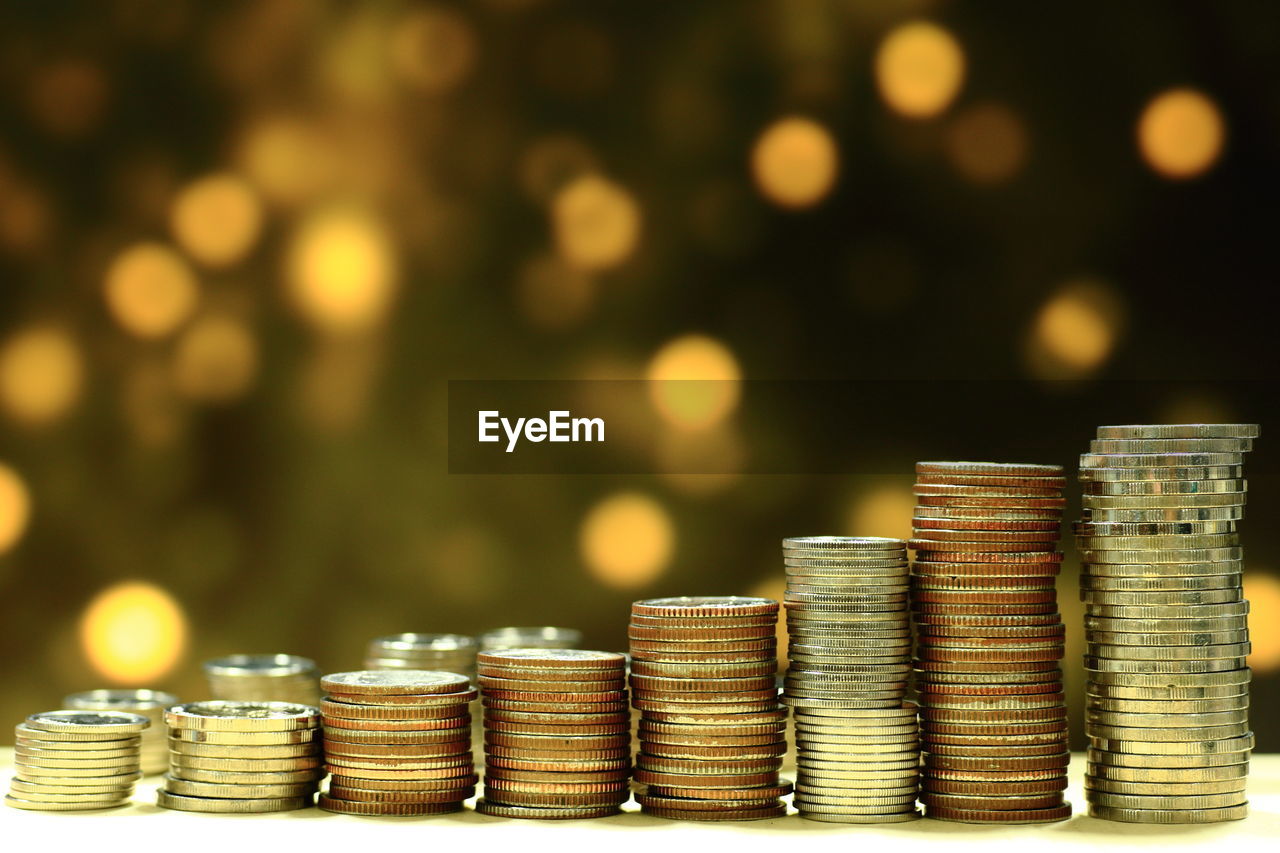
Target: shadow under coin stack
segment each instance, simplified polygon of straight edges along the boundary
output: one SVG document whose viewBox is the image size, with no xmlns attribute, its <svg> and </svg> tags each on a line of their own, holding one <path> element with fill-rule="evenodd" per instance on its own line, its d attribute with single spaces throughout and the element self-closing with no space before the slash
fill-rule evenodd
<svg viewBox="0 0 1280 853">
<path fill-rule="evenodd" d="M 65 811 L 106 809 L 128 804 L 136 782 L 140 777 L 140 736 L 150 725 L 147 717 L 127 712 L 61 710 L 34 714 L 16 728 L 14 765 L 15 773 L 4 801 L 7 805 L 24 810 Z"/>
<path fill-rule="evenodd" d="M 474 676 L 478 644 L 475 638 L 457 634 L 403 633 L 375 638 L 369 644 L 365 661 L 365 670 L 382 670 L 409 669 L 448 672 Z"/>
<path fill-rule="evenodd" d="M 157 794 L 157 805 L 174 810 L 210 813 L 262 813 L 295 810 L 313 805 L 319 780 L 323 777 L 319 713 L 315 707 L 293 703 L 213 700 L 176 705 L 168 709 L 165 716 L 170 730 L 170 770 Z"/>
<path fill-rule="evenodd" d="M 505 627 L 486 632 L 479 637 L 480 648 L 485 651 L 515 648 L 572 649 L 581 645 L 583 637 L 578 629 L 549 626 L 537 627 Z"/>
<path fill-rule="evenodd" d="M 912 584 L 912 606 L 917 635 L 915 682 L 920 706 L 923 762 L 921 798 L 927 817 L 964 822 L 1014 824 L 1059 821 L 1071 816 L 1071 805 L 1064 800 L 1069 759 L 1067 722 L 1060 663 L 1064 653 L 1065 628 L 1058 610 L 1055 585 L 1063 555 L 1058 549 L 1065 479 L 1060 465 L 968 462 L 920 462 L 916 467 Z"/>
<path fill-rule="evenodd" d="M 437 671 L 397 670 L 348 672 L 326 675 L 321 682 L 327 694 L 321 705 L 325 730 L 325 758 L 330 776 L 328 791 L 320 797 L 320 807 L 328 811 L 356 815 L 413 816 L 459 812 L 465 800 L 473 795 L 476 781 L 472 751 L 470 703 L 477 695 L 466 675 Z"/>
<path fill-rule="evenodd" d="M 482 652 L 478 658 L 478 677 L 482 693 L 485 752 L 485 797 L 477 802 L 477 811 L 494 816 L 550 820 L 596 818 L 617 814 L 629 797 L 628 782 L 631 767 L 630 724 L 627 702 L 625 657 L 618 653 L 568 649 L 513 649 Z"/>
<path fill-rule="evenodd" d="M 786 710 L 778 700 L 776 637 L 778 603 L 769 599 L 730 596 L 662 598 L 634 602 L 629 626 L 632 702 L 641 713 L 635 775 L 638 801 L 645 813 L 664 818 L 691 820 L 751 820 L 784 816 L 787 808 L 781 799 L 792 788 L 778 776 L 786 749 Z"/>
<path fill-rule="evenodd" d="M 1237 526 L 1246 502 L 1242 463 L 1260 429 L 1250 424 L 1104 425 L 1081 462 L 1084 519 L 1075 526 L 1082 561 L 1081 598 L 1085 602 L 1088 762 L 1085 784 L 1090 816 L 1126 822 L 1165 824 L 1209 823 L 1241 819 L 1247 815 L 1246 783 L 1253 736 L 1249 730 L 1248 605 L 1242 593 L 1242 554 Z"/>
<path fill-rule="evenodd" d="M 204 667 L 212 698 L 222 700 L 253 702 L 285 702 L 317 706 L 320 698 L 319 671 L 314 661 L 300 656 L 282 654 L 237 654 L 206 661 Z"/>
<path fill-rule="evenodd" d="M 64 707 L 75 710 L 110 710 L 138 714 L 148 718 L 152 724 L 143 733 L 140 747 L 141 759 L 141 772 L 145 775 L 162 774 L 168 767 L 168 730 L 164 720 L 164 709 L 181 701 L 175 696 L 168 693 L 146 689 L 125 689 L 101 689 L 73 694 L 64 698 Z"/>
<path fill-rule="evenodd" d="M 785 599 L 790 645 L 783 701 L 792 708 L 798 756 L 794 804 L 803 817 L 823 821 L 849 823 L 902 822 L 920 817 L 916 806 L 919 760 L 918 728 L 915 704 L 903 702 L 911 672 L 911 641 L 908 597 L 910 578 L 905 541 L 885 538 L 808 537 L 783 539 L 787 588 Z"/>
</svg>

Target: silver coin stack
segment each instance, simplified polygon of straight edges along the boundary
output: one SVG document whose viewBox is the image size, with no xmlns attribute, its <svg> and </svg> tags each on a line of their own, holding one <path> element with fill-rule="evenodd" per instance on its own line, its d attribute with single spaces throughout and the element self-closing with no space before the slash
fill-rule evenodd
<svg viewBox="0 0 1280 853">
<path fill-rule="evenodd" d="M 222 700 L 252 702 L 283 702 L 318 706 L 320 700 L 319 671 L 314 661 L 304 657 L 286 654 L 237 654 L 206 661 L 204 667 L 212 698 Z"/>
<path fill-rule="evenodd" d="M 133 713 L 147 717 L 152 724 L 142 735 L 140 751 L 141 755 L 141 770 L 144 775 L 163 773 L 168 768 L 168 746 L 167 727 L 164 721 L 164 709 L 181 701 L 175 696 L 165 692 L 146 689 L 101 689 L 72 694 L 64 698 L 64 707 L 75 710 L 109 710 Z"/>
<path fill-rule="evenodd" d="M 474 637 L 456 634 L 426 633 L 403 633 L 375 638 L 368 645 L 364 670 L 382 670 L 405 669 L 459 673 L 474 678 L 478 643 Z"/>
<path fill-rule="evenodd" d="M 1171 824 L 1208 823 L 1241 819 L 1247 815 L 1246 782 L 1253 735 L 1249 728 L 1248 605 L 1242 590 L 1242 550 L 1236 523 L 1243 517 L 1246 487 L 1241 464 L 1260 428 L 1251 424 L 1103 425 L 1081 461 L 1084 519 L 1075 526 L 1082 559 L 1081 592 L 1086 614 L 1087 733 L 1089 741 L 1086 792 L 1091 816 L 1125 822 Z"/>
<path fill-rule="evenodd" d="M 140 736 L 151 725 L 147 718 L 137 714 L 114 711 L 59 710 L 34 714 L 16 727 L 15 774 L 4 802 L 14 808 L 41 811 L 72 811 L 111 808 L 127 804 L 132 795 L 135 782 L 140 778 Z"/>
<path fill-rule="evenodd" d="M 827 822 L 858 823 L 901 822 L 917 818 L 919 747 L 916 705 L 903 702 L 911 670 L 911 639 L 908 598 L 910 577 L 904 540 L 873 537 L 807 537 L 783 539 L 790 663 L 782 701 L 792 708 L 798 754 L 794 804 L 803 817 Z"/>
<path fill-rule="evenodd" d="M 157 793 L 157 805 L 181 811 L 213 813 L 258 813 L 288 811 L 313 805 L 319 781 L 325 776 L 320 712 L 313 706 L 282 702 L 248 702 L 215 700 L 175 705 L 164 714 L 170 730 L 170 769 Z"/>
<path fill-rule="evenodd" d="M 480 650 L 487 651 L 516 648 L 569 649 L 581 647 L 583 638 L 582 632 L 576 629 L 550 626 L 537 627 L 507 627 L 496 629 L 484 633 L 479 637 Z"/>
</svg>

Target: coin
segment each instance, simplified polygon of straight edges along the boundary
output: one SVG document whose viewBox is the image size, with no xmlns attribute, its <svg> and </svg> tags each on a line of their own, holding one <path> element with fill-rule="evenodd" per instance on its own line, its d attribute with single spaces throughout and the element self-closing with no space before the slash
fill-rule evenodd
<svg viewBox="0 0 1280 853">
<path fill-rule="evenodd" d="M 18 738 L 13 760 L 14 775 L 5 803 L 13 807 L 27 810 L 62 811 L 109 808 L 127 803 L 132 794 L 134 782 L 141 777 L 140 734 L 150 726 L 149 718 L 138 714 L 113 710 L 85 710 L 70 709 L 33 714 L 16 728 Z"/>
<path fill-rule="evenodd" d="M 474 672 L 477 652 L 479 647 L 478 641 L 473 637 L 456 634 L 426 633 L 401 633 L 376 638 L 369 643 L 366 654 L 365 670 L 392 669 L 406 669 L 440 671 L 469 675 Z"/>
<path fill-rule="evenodd" d="M 211 731 L 246 732 L 286 731 L 315 728 L 319 722 L 319 714 L 313 706 L 282 702 L 260 702 L 212 700 L 174 705 L 166 711 L 166 722 L 173 728 L 190 728 Z"/>
<path fill-rule="evenodd" d="M 235 654 L 205 662 L 203 668 L 213 697 L 220 700 L 260 702 L 274 701 L 313 705 L 319 701 L 318 670 L 314 661 L 300 656 L 285 654 Z"/>
<path fill-rule="evenodd" d="M 582 633 L 576 629 L 563 627 L 547 626 L 526 627 L 521 626 L 495 629 L 484 633 L 479 637 L 481 649 L 485 651 L 502 649 L 525 648 L 552 649 L 570 649 L 581 645 Z"/>
<path fill-rule="evenodd" d="M 363 671 L 336 673 L 324 676 L 320 682 L 323 689 L 332 693 L 382 695 L 402 695 L 447 694 L 466 690 L 470 683 L 466 677 L 455 673 L 417 670 L 372 671 Z"/>
<path fill-rule="evenodd" d="M 165 808 L 183 811 L 214 813 L 258 813 L 294 810 L 312 805 L 313 801 L 310 796 L 254 799 L 207 798 L 172 794 L 162 789 L 157 792 L 157 805 Z"/>
</svg>

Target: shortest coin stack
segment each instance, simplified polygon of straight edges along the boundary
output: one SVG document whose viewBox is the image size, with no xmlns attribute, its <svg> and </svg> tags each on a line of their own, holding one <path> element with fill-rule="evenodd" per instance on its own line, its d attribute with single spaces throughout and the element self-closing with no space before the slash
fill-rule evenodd
<svg viewBox="0 0 1280 853">
<path fill-rule="evenodd" d="M 151 724 L 145 716 L 125 712 L 60 710 L 34 714 L 16 727 L 15 772 L 5 804 L 26 810 L 67 811 L 111 808 L 129 803 L 134 784 L 140 777 L 140 735 Z"/>
<path fill-rule="evenodd" d="M 382 670 L 405 669 L 440 671 L 470 675 L 474 674 L 478 644 L 474 637 L 456 634 L 424 633 L 402 633 L 376 638 L 369 643 L 365 661 L 365 670 Z"/>
<path fill-rule="evenodd" d="M 321 705 L 324 720 L 326 761 L 331 777 L 328 791 L 319 798 L 322 810 L 354 815 L 415 816 L 456 812 L 473 793 L 477 779 L 472 755 L 470 702 L 477 696 L 466 675 L 445 671 L 404 670 L 364 671 L 329 674 L 321 680 L 327 694 Z"/>
<path fill-rule="evenodd" d="M 170 770 L 157 794 L 158 806 L 182 811 L 213 813 L 260 813 L 293 810 L 313 805 L 318 782 L 324 776 L 319 712 L 312 706 L 280 702 L 245 702 L 214 700 L 172 706 L 164 716 L 170 728 Z"/>
<path fill-rule="evenodd" d="M 164 721 L 164 712 L 167 707 L 178 704 L 180 700 L 174 695 L 164 692 L 146 689 L 127 689 L 100 689 L 73 694 L 64 698 L 64 707 L 75 710 L 103 710 L 120 711 L 142 715 L 150 719 L 151 725 L 142 735 L 141 746 L 141 770 L 144 775 L 162 774 L 168 767 L 167 727 Z"/>
<path fill-rule="evenodd" d="M 573 649 L 580 645 L 583 638 L 581 631 L 571 628 L 548 626 L 536 627 L 506 627 L 492 630 L 484 633 L 479 637 L 480 649 L 486 651 L 516 648 L 558 649 Z"/>
<path fill-rule="evenodd" d="M 287 702 L 316 706 L 319 702 L 319 671 L 314 661 L 307 658 L 285 654 L 237 654 L 206 661 L 203 665 L 213 699 L 252 702 Z"/>
<path fill-rule="evenodd" d="M 630 719 L 627 706 L 625 656 L 601 651 L 526 648 L 482 652 L 477 661 L 484 708 L 485 797 L 477 803 L 477 811 L 496 816 L 553 820 L 603 817 L 616 814 L 629 798 L 630 752 Z"/>
</svg>

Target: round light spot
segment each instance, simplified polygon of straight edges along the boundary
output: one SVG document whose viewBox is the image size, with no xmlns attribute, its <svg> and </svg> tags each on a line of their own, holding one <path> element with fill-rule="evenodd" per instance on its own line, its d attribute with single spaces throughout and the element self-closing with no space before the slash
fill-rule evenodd
<svg viewBox="0 0 1280 853">
<path fill-rule="evenodd" d="M 1163 176 L 1174 179 L 1187 179 L 1203 173 L 1217 161 L 1224 145 L 1225 129 L 1223 118 L 1215 103 L 1202 93 L 1191 89 L 1180 88 L 1167 91 L 1154 98 L 1145 108 L 1138 122 L 1137 135 L 1140 152 L 1150 167 Z"/>
<path fill-rule="evenodd" d="M 875 77 L 881 96 L 891 109 L 909 118 L 928 118 L 941 113 L 951 102 L 959 91 L 965 72 L 965 59 L 961 47 L 949 32 L 933 23 L 917 21 L 902 25 L 890 32 L 880 45 L 875 58 Z"/>
<path fill-rule="evenodd" d="M 268 200 L 278 205 L 293 206 L 311 199 L 332 183 L 337 169 L 337 158 L 330 138 L 309 123 L 287 116 L 274 116 L 260 120 L 246 130 L 238 152 L 238 160 L 245 173 Z"/>
<path fill-rule="evenodd" d="M 671 340 L 655 354 L 646 372 L 651 400 L 662 417 L 672 425 L 689 429 L 704 429 L 719 423 L 733 411 L 739 401 L 741 390 L 741 373 L 737 362 L 731 351 L 722 343 L 705 335 L 691 334 Z"/>
<path fill-rule="evenodd" d="M 332 208 L 309 216 L 293 236 L 287 259 L 287 284 L 292 301 L 305 320 L 321 331 L 337 334 L 359 333 L 378 325 L 385 317 L 395 293 L 397 270 L 392 248 L 380 224 L 367 214 L 354 209 Z"/>
<path fill-rule="evenodd" d="M 524 264 L 518 273 L 516 297 L 520 310 L 532 325 L 547 330 L 561 330 L 575 325 L 588 315 L 594 303 L 596 292 L 593 279 L 587 272 L 570 266 L 557 256 L 543 255 L 532 259 Z"/>
<path fill-rule="evenodd" d="M 957 116 L 948 126 L 944 141 L 946 154 L 951 164 L 959 175 L 977 184 L 997 184 L 1009 180 L 1023 168 L 1027 157 L 1028 141 L 1026 129 L 1017 115 L 1002 104 L 987 103 L 970 107 Z"/>
<path fill-rule="evenodd" d="M 1250 666 L 1258 673 L 1272 673 L 1280 671 L 1280 578 L 1252 567 L 1244 578 L 1244 594 L 1250 603 L 1251 617 L 1249 621 L 1252 650 L 1248 660 Z"/>
<path fill-rule="evenodd" d="M 262 212 L 257 196 L 245 181 L 235 175 L 219 174 L 199 179 L 183 189 L 174 202 L 170 219 L 171 229 L 177 242 L 195 259 L 208 266 L 216 268 L 228 266 L 242 259 L 256 242 L 262 226 Z"/>
<path fill-rule="evenodd" d="M 406 83 L 428 94 L 439 95 L 456 88 L 470 73 L 476 61 L 476 42 L 470 25 L 456 12 L 446 7 L 433 5 L 413 11 L 392 32 L 390 55 L 393 68 Z"/>
<path fill-rule="evenodd" d="M 4 463 L 0 463 L 0 555 L 7 553 L 21 540 L 28 526 L 31 512 L 31 499 L 26 484 L 15 470 Z"/>
<path fill-rule="evenodd" d="M 915 498 L 909 483 L 878 482 L 857 494 L 851 504 L 848 512 L 846 527 L 848 535 L 859 536 L 880 536 L 907 539 L 912 536 L 912 519 L 915 507 Z"/>
<path fill-rule="evenodd" d="M 1084 378 L 1101 367 L 1113 351 L 1122 319 L 1122 311 L 1119 301 L 1110 289 L 1098 282 L 1085 280 L 1067 284 L 1043 305 L 1033 325 L 1029 351 L 1031 369 L 1041 378 Z"/>
<path fill-rule="evenodd" d="M 80 624 L 81 645 L 88 659 L 98 673 L 110 681 L 123 684 L 141 684 L 155 681 L 167 675 L 183 656 L 187 639 L 187 622 L 181 607 L 166 591 L 148 582 L 130 581 L 117 584 L 99 593 L 86 609 Z"/>
<path fill-rule="evenodd" d="M 170 334 L 186 321 L 195 309 L 199 296 L 196 280 L 190 268 L 176 252 L 165 246 L 154 243 L 141 243 L 126 249 L 117 256 L 108 269 L 105 281 L 105 294 L 108 307 L 116 322 L 127 331 L 141 338 L 159 338 Z"/>
<path fill-rule="evenodd" d="M 563 188 L 553 199 L 551 212 L 555 241 L 561 257 L 572 266 L 586 271 L 600 271 L 618 266 L 633 253 L 639 241 L 641 226 L 640 210 L 630 193 L 618 184 L 595 175 L 588 175 L 576 179 Z"/>
<path fill-rule="evenodd" d="M 254 336 L 242 322 L 231 317 L 209 316 L 196 321 L 183 335 L 177 346 L 173 367 L 174 384 L 178 391 L 190 399 L 207 402 L 223 402 L 237 398 L 247 391 L 256 376 L 258 363 L 258 348 Z"/>
<path fill-rule="evenodd" d="M 79 398 L 83 383 L 83 365 L 80 350 L 69 334 L 57 328 L 35 328 L 20 332 L 6 342 L 0 352 L 0 401 L 15 420 L 36 426 L 54 422 L 67 413 Z"/>
<path fill-rule="evenodd" d="M 592 575 L 607 586 L 618 589 L 636 589 L 653 582 L 668 566 L 674 553 L 676 537 L 673 524 L 663 506 L 644 494 L 625 492 L 606 498 L 590 510 L 580 526 L 579 545 L 583 561 Z"/>
<path fill-rule="evenodd" d="M 838 152 L 831 134 L 821 125 L 807 118 L 791 117 L 774 122 L 758 139 L 752 153 L 752 172 L 757 187 L 764 196 L 782 207 L 797 209 L 811 206 L 822 200 L 833 188 L 838 169 Z"/>
<path fill-rule="evenodd" d="M 564 135 L 547 135 L 534 140 L 521 153 L 517 169 L 519 182 L 523 191 L 536 203 L 550 202 L 560 190 L 574 180 L 596 171 L 600 168 L 596 157 L 585 143 L 575 137 Z"/>
</svg>

